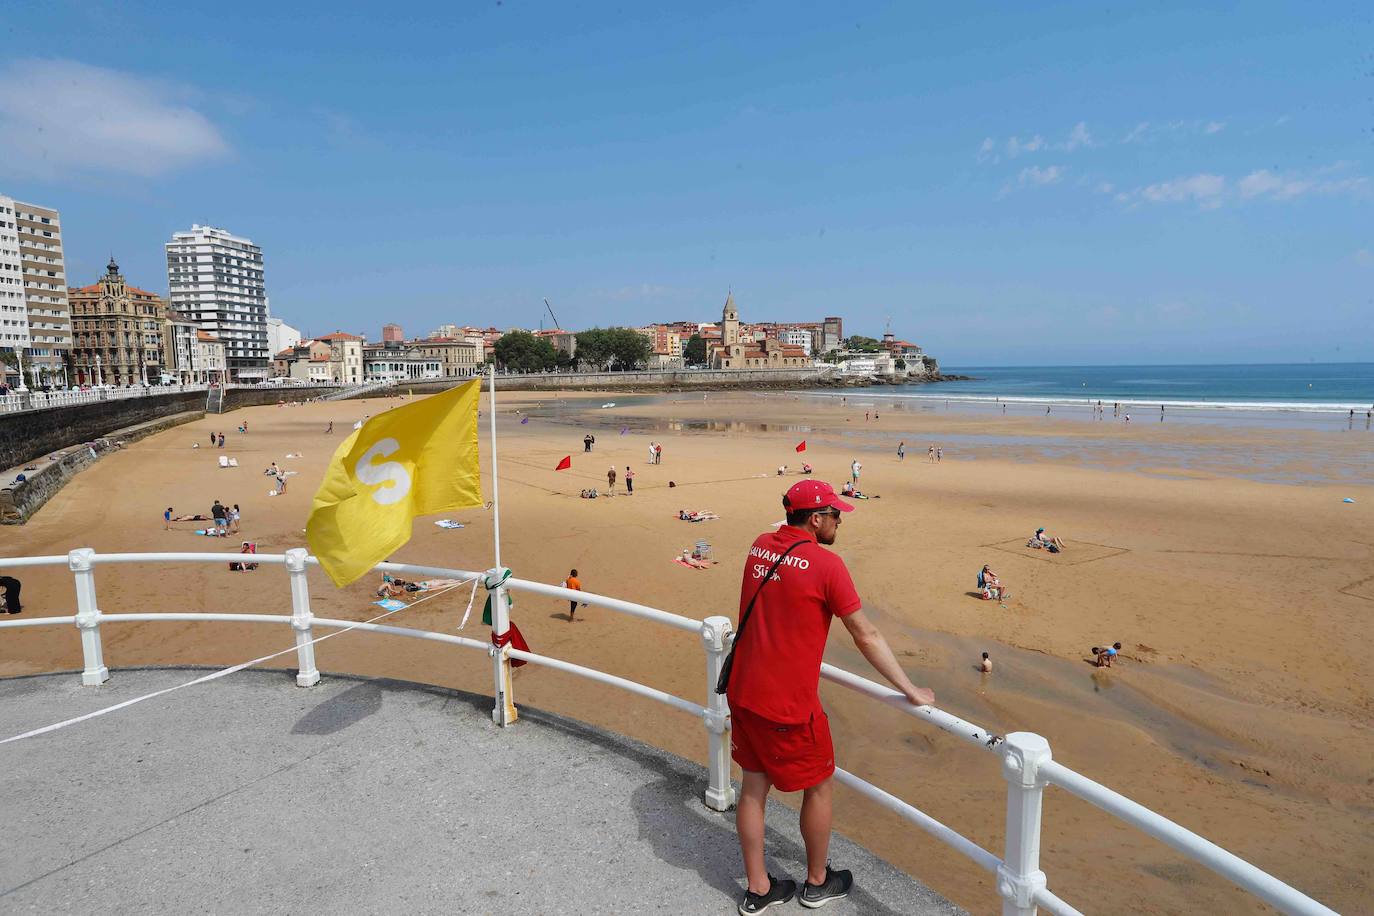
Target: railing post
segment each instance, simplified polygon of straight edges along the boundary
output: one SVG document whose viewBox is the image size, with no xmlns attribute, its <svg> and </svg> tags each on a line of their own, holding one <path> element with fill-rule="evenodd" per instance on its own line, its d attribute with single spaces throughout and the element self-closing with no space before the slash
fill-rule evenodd
<svg viewBox="0 0 1374 916">
<path fill-rule="evenodd" d="M 287 570 L 289 575 L 293 609 L 291 625 L 295 632 L 298 660 L 298 673 L 296 679 L 298 686 L 307 687 L 313 686 L 321 680 L 316 665 L 311 623 L 312 617 L 306 571 L 307 550 L 303 548 L 291 548 L 285 552 Z"/>
<path fill-rule="evenodd" d="M 508 648 L 505 642 L 509 629 L 509 614 L 505 588 L 497 583 L 503 582 L 507 571 L 500 569 L 493 569 L 488 572 L 486 581 L 494 585 L 488 590 L 491 609 L 492 645 L 490 652 L 493 662 L 494 686 L 494 703 L 492 719 L 498 726 L 506 727 L 518 720 L 518 712 L 514 703 Z"/>
<path fill-rule="evenodd" d="M 83 655 L 82 685 L 87 686 L 99 686 L 109 679 L 109 672 L 103 661 L 103 653 L 99 627 L 100 613 L 97 605 L 93 566 L 95 551 L 90 548 L 78 548 L 69 552 L 69 567 L 74 574 L 77 607 L 76 624 L 81 634 Z"/>
<path fill-rule="evenodd" d="M 1035 916 L 1037 908 L 1034 898 L 1035 892 L 1046 887 L 1046 877 L 1039 864 L 1043 791 L 1046 783 L 1040 776 L 1040 767 L 1052 758 L 1047 740 L 1033 733 L 1015 732 L 1004 736 L 1003 773 L 1008 782 L 1008 795 L 1004 862 L 998 868 L 997 889 L 1003 900 L 1002 916 Z"/>
<path fill-rule="evenodd" d="M 725 696 L 715 692 L 726 652 L 731 625 L 729 618 L 722 616 L 711 616 L 702 622 L 701 635 L 706 654 L 707 702 L 703 718 L 708 734 L 709 782 L 704 794 L 706 806 L 717 811 L 726 811 L 734 806 L 736 799 L 731 779 L 731 764 L 729 750 L 730 723 L 728 702 Z"/>
</svg>

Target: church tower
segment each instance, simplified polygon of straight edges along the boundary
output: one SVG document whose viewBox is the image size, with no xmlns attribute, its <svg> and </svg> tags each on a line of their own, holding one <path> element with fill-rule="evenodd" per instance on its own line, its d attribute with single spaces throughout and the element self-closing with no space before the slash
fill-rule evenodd
<svg viewBox="0 0 1374 916">
<path fill-rule="evenodd" d="M 736 307 L 731 293 L 727 294 L 722 316 L 722 344 L 729 352 L 728 348 L 739 343 L 739 330 L 740 324 Z"/>
</svg>

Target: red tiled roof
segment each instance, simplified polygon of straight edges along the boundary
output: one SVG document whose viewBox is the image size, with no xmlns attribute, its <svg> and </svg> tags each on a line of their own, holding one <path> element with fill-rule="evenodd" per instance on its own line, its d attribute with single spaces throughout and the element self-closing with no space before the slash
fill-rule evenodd
<svg viewBox="0 0 1374 916">
<path fill-rule="evenodd" d="M 337 331 L 331 334 L 321 336 L 317 339 L 322 341 L 345 340 L 356 340 L 363 341 L 363 337 L 342 332 Z"/>
<path fill-rule="evenodd" d="M 203 342 L 220 342 L 218 338 L 203 330 L 197 330 L 196 334 L 197 336 L 197 340 Z"/>
</svg>

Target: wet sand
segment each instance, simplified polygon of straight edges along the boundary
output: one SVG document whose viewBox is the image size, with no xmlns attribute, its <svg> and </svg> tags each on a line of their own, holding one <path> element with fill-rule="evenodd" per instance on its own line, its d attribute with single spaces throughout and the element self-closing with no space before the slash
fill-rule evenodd
<svg viewBox="0 0 1374 916">
<path fill-rule="evenodd" d="M 1369 611 L 1374 610 L 1374 500 L 1367 435 L 1162 424 L 1103 427 L 1054 418 L 947 415 L 927 410 L 881 410 L 881 420 L 865 421 L 863 408 L 796 395 L 718 394 L 676 397 L 503 395 L 500 413 L 503 561 L 523 577 L 556 583 L 576 566 L 587 589 L 699 617 L 735 611 L 741 562 L 750 540 L 782 516 L 776 466 L 810 460 L 820 477 L 838 484 L 855 456 L 864 464 L 861 489 L 881 495 L 845 518 L 838 543 L 863 597 L 916 682 L 934 687 L 941 706 L 997 731 L 1032 730 L 1047 736 L 1057 759 L 1195 830 L 1342 911 L 1358 912 L 1374 894 L 1374 795 Z M 81 474 L 24 528 L 0 528 L 4 554 L 63 553 L 76 546 L 135 551 L 220 549 L 227 543 L 162 529 L 161 509 L 207 513 L 212 498 L 243 505 L 243 534 L 269 553 L 300 545 L 311 497 L 332 451 L 354 420 L 395 403 L 377 400 L 241 410 L 147 438 Z M 993 756 L 825 684 L 841 765 L 910 801 L 995 852 L 1002 849 L 1005 786 Z M 1254 911 L 1254 901 L 1168 849 L 1055 789 L 1047 794 L 1042 864 L 1056 893 L 1087 911 L 1102 911 L 1104 889 L 1119 909 L 1162 913 Z M 571 625 L 563 602 L 517 595 L 514 615 L 535 651 L 591 665 L 699 700 L 707 686 L 698 639 L 590 607 Z M 290 604 L 282 569 L 104 566 L 96 576 L 103 611 L 185 610 L 287 613 Z M 690 718 L 561 673 L 528 667 L 517 673 L 517 701 L 559 711 L 704 761 L 705 733 Z M 921 833 L 842 791 L 836 826 L 976 913 L 997 911 L 991 877 Z M 227 624 L 132 624 L 105 628 L 106 662 L 113 667 L 162 663 L 232 664 L 291 644 L 287 630 Z M 490 691 L 486 657 L 409 640 L 349 634 L 319 646 L 320 667 Z M 469 527 L 447 532 L 423 518 L 396 559 L 478 569 L 491 565 L 491 514 L 479 508 L 450 514 Z M 0 676 L 80 666 L 79 639 L 65 627 L 6 632 Z M 73 613 L 71 577 L 63 568 L 24 574 L 27 615 Z M 340 591 L 312 572 L 315 613 L 361 620 L 374 615 L 372 578 Z M 452 632 L 468 599 L 467 588 L 395 615 L 398 624 Z M 602 486 L 610 464 L 636 469 L 636 496 L 581 501 L 579 488 Z M 1015 595 L 1005 607 L 970 596 L 982 563 L 990 563 Z M 703 537 L 723 563 L 710 571 L 685 570 L 670 559 Z M 1071 549 L 1055 557 L 1022 546 L 1040 524 L 1067 540 Z M 827 659 L 874 677 L 837 626 Z M 224 429 L 240 468 L 221 471 L 207 445 L 209 429 Z M 261 469 L 272 461 L 298 471 L 284 496 L 270 497 Z M 1088 647 L 1119 639 L 1125 648 L 1114 671 L 1092 669 Z M 679 508 L 715 510 L 723 519 L 692 525 L 674 518 Z M 663 465 L 645 464 L 650 439 L 664 443 Z M 973 670 L 982 650 L 996 662 L 991 677 Z M 1250 479 L 1264 461 L 1284 470 L 1269 480 Z M 947 445 L 943 463 L 926 462 L 930 443 Z M 596 433 L 596 452 L 582 454 L 584 432 Z M 909 455 L 899 464 L 893 450 L 904 437 Z M 572 470 L 552 470 L 569 453 Z"/>
</svg>

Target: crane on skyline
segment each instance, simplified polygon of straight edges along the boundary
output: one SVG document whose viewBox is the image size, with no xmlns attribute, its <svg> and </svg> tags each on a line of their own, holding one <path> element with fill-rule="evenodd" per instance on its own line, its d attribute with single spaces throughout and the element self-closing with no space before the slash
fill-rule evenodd
<svg viewBox="0 0 1374 916">
<path fill-rule="evenodd" d="M 553 311 L 548 299 L 545 297 L 543 301 L 549 314 L 554 322 L 554 329 L 560 329 L 561 325 L 558 320 L 555 313 Z M 541 326 L 542 324 L 542 317 L 541 319 Z"/>
</svg>

